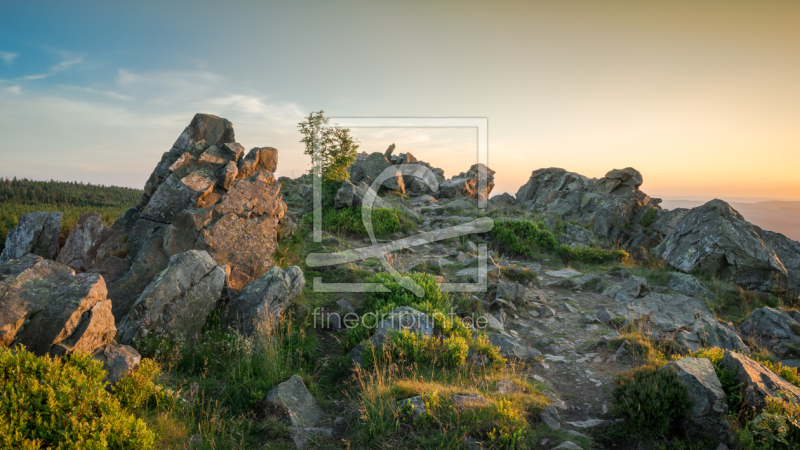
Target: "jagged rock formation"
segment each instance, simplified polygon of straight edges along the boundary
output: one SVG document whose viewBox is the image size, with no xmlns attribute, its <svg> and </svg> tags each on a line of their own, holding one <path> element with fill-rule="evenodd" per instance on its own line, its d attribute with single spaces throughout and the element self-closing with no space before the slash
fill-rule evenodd
<svg viewBox="0 0 800 450">
<path fill-rule="evenodd" d="M 218 266 L 206 251 L 191 250 L 184 253 L 172 256 L 167 269 L 162 272 L 146 287 L 128 313 L 120 322 L 118 338 L 119 342 L 128 344 L 151 333 L 161 337 L 166 337 L 174 341 L 190 341 L 196 338 L 205 324 L 207 316 L 216 305 L 225 284 L 227 274 L 224 266 Z"/>
<path fill-rule="evenodd" d="M 169 265 L 170 257 L 191 250 L 204 250 L 219 264 L 227 264 L 229 268 L 228 287 L 235 292 L 240 290 L 250 281 L 259 277 L 275 264 L 270 257 L 274 251 L 280 222 L 287 210 L 280 194 L 281 185 L 274 178 L 278 160 L 278 151 L 271 147 L 253 148 L 245 157 L 243 147 L 235 142 L 233 125 L 225 119 L 198 113 L 169 151 L 165 153 L 148 180 L 140 204 L 127 212 L 110 227 L 105 238 L 82 259 L 85 270 L 98 270 L 108 282 L 109 296 L 114 302 L 114 313 L 118 320 L 123 318 L 148 284 Z"/>
<path fill-rule="evenodd" d="M 560 168 L 536 169 L 527 183 L 520 188 L 516 194 L 516 200 L 527 209 L 539 211 L 569 219 L 577 219 L 583 227 L 588 228 L 599 238 L 634 250 L 652 247 L 661 241 L 671 229 L 676 216 L 682 214 L 665 211 L 658 206 L 661 200 L 651 198 L 639 189 L 643 181 L 642 175 L 633 168 L 609 171 L 602 179 L 592 179 Z M 650 210 L 655 210 L 653 222 L 649 225 L 644 218 Z"/>
<path fill-rule="evenodd" d="M 0 265 L 0 346 L 23 345 L 30 351 L 40 355 L 62 356 L 77 351 L 90 352 L 113 341 L 116 331 L 111 310 L 111 302 L 106 299 L 106 284 L 99 274 L 76 274 L 71 268 L 32 254 L 28 254 Z"/>
<path fill-rule="evenodd" d="M 421 180 L 413 176 L 398 174 L 383 184 L 386 188 L 413 196 L 430 194 L 435 198 L 456 198 L 457 194 L 467 197 L 487 199 L 494 186 L 494 171 L 482 164 L 474 164 L 466 173 L 462 173 L 446 181 L 442 169 L 432 167 L 429 163 L 419 160 L 410 153 L 391 154 L 394 148 L 390 147 L 391 151 L 383 153 L 376 152 L 371 154 L 364 153 L 357 155 L 356 161 L 349 167 L 350 182 L 358 186 L 360 182 L 370 186 L 380 173 L 393 165 L 416 164 L 429 168 L 433 173 L 439 185 L 439 190 L 435 192 Z M 479 190 L 479 180 L 482 175 L 486 180 L 486 192 Z"/>
<path fill-rule="evenodd" d="M 24 214 L 20 218 L 16 228 L 8 230 L 5 247 L 0 256 L 0 264 L 23 256 L 30 253 L 49 259 L 55 259 L 58 250 L 62 219 L 62 212 L 33 212 Z"/>
<path fill-rule="evenodd" d="M 488 200 L 488 196 L 494 187 L 494 176 L 495 172 L 483 164 L 473 164 L 466 173 L 462 173 L 446 181 L 440 183 L 440 196 L 446 198 L 455 198 L 459 194 L 464 197 L 469 197 L 481 200 Z M 480 178 L 485 179 L 486 185 L 485 191 L 480 189 Z"/>
</svg>

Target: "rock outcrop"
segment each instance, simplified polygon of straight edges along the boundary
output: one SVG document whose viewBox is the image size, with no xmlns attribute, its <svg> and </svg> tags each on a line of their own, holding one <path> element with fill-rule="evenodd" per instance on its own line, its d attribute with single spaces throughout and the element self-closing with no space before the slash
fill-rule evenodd
<svg viewBox="0 0 800 450">
<path fill-rule="evenodd" d="M 440 184 L 440 195 L 444 198 L 456 198 L 457 194 L 465 197 L 469 197 L 481 200 L 487 200 L 494 186 L 494 176 L 495 172 L 483 164 L 473 164 L 466 173 L 462 173 Z M 486 185 L 484 190 L 480 189 L 480 182 L 484 178 Z"/>
<path fill-rule="evenodd" d="M 276 316 L 285 310 L 292 300 L 300 294 L 305 284 L 305 278 L 301 269 L 295 265 L 284 270 L 279 267 L 274 267 L 259 278 L 247 284 L 238 296 L 230 301 L 226 307 L 223 322 L 228 325 L 247 331 L 251 331 L 255 320 L 267 318 L 267 316 Z"/>
<path fill-rule="evenodd" d="M 33 212 L 21 215 L 16 227 L 8 231 L 5 247 L 0 255 L 0 265 L 10 260 L 19 258 L 30 253 L 49 259 L 54 260 L 58 251 L 62 220 L 62 212 Z"/>
<path fill-rule="evenodd" d="M 590 228 L 598 238 L 633 249 L 647 249 L 659 243 L 668 232 L 669 220 L 659 219 L 664 213 L 658 205 L 662 200 L 651 198 L 639 189 L 643 181 L 642 175 L 634 169 L 630 168 L 609 171 L 602 179 L 594 179 L 558 168 L 535 169 L 527 183 L 520 188 L 516 194 L 516 200 L 527 209 L 578 221 L 584 227 Z M 653 216 L 652 223 L 645 219 L 648 213 Z M 657 229 L 656 224 L 663 226 Z"/>
<path fill-rule="evenodd" d="M 224 266 L 218 266 L 206 251 L 191 250 L 172 257 L 166 270 L 157 275 L 145 289 L 120 324 L 118 338 L 119 342 L 129 344 L 151 333 L 177 341 L 191 341 L 196 339 L 205 323 L 208 315 L 216 305 L 224 288 L 227 274 Z"/>
<path fill-rule="evenodd" d="M 119 321 L 127 315 L 131 307 L 148 284 L 167 267 L 172 256 L 192 250 L 205 250 L 218 265 L 227 264 L 229 268 L 228 286 L 232 292 L 240 291 L 248 282 L 261 276 L 274 265 L 271 256 L 275 249 L 278 230 L 286 209 L 280 193 L 281 185 L 274 177 L 278 159 L 278 150 L 268 147 L 253 148 L 245 157 L 243 147 L 235 142 L 233 125 L 225 119 L 205 114 L 197 114 L 169 151 L 165 153 L 146 183 L 140 204 L 128 211 L 110 227 L 105 238 L 82 259 L 85 270 L 98 270 L 108 283 L 109 296 L 114 302 L 114 315 Z"/>
<path fill-rule="evenodd" d="M 779 291 L 786 292 L 788 285 L 788 275 L 785 267 L 771 246 L 763 240 L 756 229 L 735 210 L 722 200 L 712 200 L 704 205 L 693 209 L 681 220 L 664 240 L 654 251 L 671 266 L 685 273 L 705 272 L 713 274 L 724 280 L 737 284 L 746 289 L 767 292 Z"/>
<path fill-rule="evenodd" d="M 113 341 L 116 332 L 110 301 L 106 299 L 106 284 L 99 274 L 77 274 L 71 268 L 32 254 L 27 255 L 0 265 L 0 346 L 22 345 L 35 354 L 61 356 L 77 351 L 90 352 Z"/>
<path fill-rule="evenodd" d="M 93 261 L 96 257 L 98 247 L 109 235 L 108 229 L 102 220 L 100 214 L 94 213 L 81 215 L 76 225 L 72 228 L 63 248 L 59 252 L 56 261 L 69 266 L 76 270 L 82 271 L 86 269 L 85 261 Z"/>
</svg>

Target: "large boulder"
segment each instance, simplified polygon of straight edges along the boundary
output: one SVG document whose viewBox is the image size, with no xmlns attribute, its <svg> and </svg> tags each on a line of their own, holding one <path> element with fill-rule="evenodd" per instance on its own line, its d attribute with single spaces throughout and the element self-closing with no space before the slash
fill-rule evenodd
<svg viewBox="0 0 800 450">
<path fill-rule="evenodd" d="M 796 311 L 791 315 L 785 311 L 768 307 L 764 307 L 752 311 L 740 324 L 740 332 L 743 338 L 755 340 L 759 345 L 767 348 L 781 359 L 790 359 L 800 357 L 800 316 Z"/>
<path fill-rule="evenodd" d="M 19 258 L 29 253 L 37 255 L 47 259 L 54 259 L 58 251 L 62 219 L 62 212 L 33 212 L 21 215 L 16 227 L 8 231 L 5 247 L 0 255 L 0 265 L 10 260 Z"/>
<path fill-rule="evenodd" d="M 252 330 L 255 320 L 264 319 L 279 315 L 301 292 L 305 284 L 305 278 L 301 269 L 295 265 L 284 270 L 279 267 L 274 267 L 259 278 L 247 284 L 238 296 L 230 301 L 226 307 L 223 319 L 224 323 L 248 331 Z"/>
<path fill-rule="evenodd" d="M 441 183 L 439 187 L 442 198 L 456 198 L 457 194 L 466 197 L 470 197 L 481 200 L 488 200 L 490 194 L 494 186 L 494 176 L 495 172 L 483 164 L 473 164 L 466 173 L 462 173 L 448 180 Z M 482 178 L 485 183 L 485 190 L 481 190 L 480 182 Z"/>
<path fill-rule="evenodd" d="M 766 398 L 775 396 L 781 391 L 790 399 L 800 403 L 800 389 L 766 368 L 757 362 L 746 356 L 732 351 L 726 351 L 721 364 L 725 368 L 733 372 L 736 376 L 737 381 L 741 384 L 746 405 L 761 410 L 766 404 Z"/>
<path fill-rule="evenodd" d="M 206 321 L 207 316 L 216 305 L 224 287 L 227 275 L 224 267 L 218 266 L 208 253 L 204 251 L 191 250 L 174 256 L 170 259 L 168 268 L 162 272 L 147 286 L 131 309 L 130 313 L 120 323 L 118 337 L 119 343 L 128 344 L 151 333 L 177 341 L 191 341 L 197 338 Z"/>
<path fill-rule="evenodd" d="M 713 367 L 709 360 L 705 358 L 685 357 L 670 363 L 658 370 L 672 371 L 677 374 L 682 382 L 687 388 L 689 396 L 694 402 L 683 424 L 690 438 L 705 438 L 729 443 L 732 432 L 730 425 L 726 420 L 728 411 L 725 393 Z"/>
<path fill-rule="evenodd" d="M 113 341 L 116 331 L 110 301 L 106 299 L 106 284 L 99 274 L 76 274 L 71 268 L 32 254 L 28 254 L 22 257 L 0 265 L 0 346 L 23 345 L 30 351 L 38 355 L 51 355 L 62 356 L 77 351 L 90 352 Z"/>
<path fill-rule="evenodd" d="M 145 288 L 160 273 L 167 268 L 171 257 L 192 250 L 205 250 L 218 265 L 227 264 L 229 269 L 228 288 L 234 293 L 239 291 L 249 282 L 258 278 L 275 265 L 271 257 L 276 247 L 278 231 L 287 208 L 281 196 L 281 185 L 274 177 L 278 159 L 277 149 L 267 147 L 254 148 L 245 157 L 243 147 L 235 142 L 232 123 L 212 115 L 198 114 L 180 136 L 171 149 L 163 155 L 147 182 L 140 203 L 117 220 L 82 261 L 85 271 L 99 271 L 108 283 L 109 296 L 114 302 L 114 314 L 118 321 L 126 316 Z"/>
<path fill-rule="evenodd" d="M 81 216 L 75 226 L 72 228 L 64 246 L 58 254 L 56 261 L 69 266 L 77 270 L 85 270 L 85 261 L 90 261 L 95 259 L 98 248 L 104 239 L 108 237 L 109 232 L 99 213 L 89 213 Z"/>
<path fill-rule="evenodd" d="M 761 238 L 756 229 L 728 204 L 721 200 L 714 200 L 690 211 L 655 250 L 656 254 L 661 257 L 671 266 L 685 273 L 705 272 L 742 286 L 746 289 L 770 292 L 777 290 L 786 290 L 788 278 L 786 269 L 772 248 Z"/>
</svg>

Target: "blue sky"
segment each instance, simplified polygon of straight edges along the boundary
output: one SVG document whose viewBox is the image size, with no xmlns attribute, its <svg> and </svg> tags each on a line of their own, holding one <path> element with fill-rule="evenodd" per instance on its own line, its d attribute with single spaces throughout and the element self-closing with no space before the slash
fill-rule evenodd
<svg viewBox="0 0 800 450">
<path fill-rule="evenodd" d="M 613 168 L 633 166 L 644 173 L 645 191 L 655 196 L 800 198 L 800 57 L 800 5 L 796 2 L 532 2 L 105 2 L 95 1 L 1 2 L 0 8 L 0 176 L 86 181 L 141 187 L 158 160 L 197 111 L 224 116 L 234 123 L 239 141 L 248 147 L 271 145 L 280 149 L 279 174 L 298 176 L 308 167 L 295 126 L 309 111 L 323 109 L 331 116 L 489 117 L 490 128 L 490 166 L 498 172 L 498 192 L 516 190 L 536 168 L 556 166 L 598 177 Z M 445 169 L 447 176 L 466 170 L 472 162 L 473 136 L 461 130 L 354 130 L 365 151 L 381 151 L 391 143 Z"/>
</svg>

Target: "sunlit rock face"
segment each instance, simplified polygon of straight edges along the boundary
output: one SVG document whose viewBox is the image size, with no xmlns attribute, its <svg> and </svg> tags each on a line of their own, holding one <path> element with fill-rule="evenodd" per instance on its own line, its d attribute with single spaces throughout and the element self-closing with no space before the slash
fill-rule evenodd
<svg viewBox="0 0 800 450">
<path fill-rule="evenodd" d="M 226 288 L 238 292 L 250 281 L 258 278 L 275 265 L 271 258 L 275 249 L 279 224 L 286 210 L 281 193 L 281 186 L 274 176 L 278 161 L 278 151 L 270 147 L 255 148 L 247 152 L 235 140 L 233 125 L 228 120 L 207 114 L 197 114 L 156 166 L 145 185 L 140 204 L 128 211 L 103 233 L 103 238 L 81 262 L 84 270 L 100 272 L 108 284 L 109 297 L 113 302 L 114 316 L 119 320 L 126 316 L 145 288 L 169 265 L 171 257 L 192 250 L 203 250 L 219 265 L 227 264 Z"/>
</svg>

